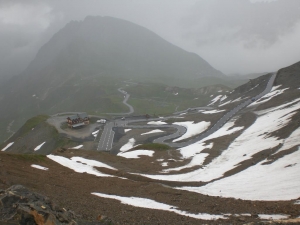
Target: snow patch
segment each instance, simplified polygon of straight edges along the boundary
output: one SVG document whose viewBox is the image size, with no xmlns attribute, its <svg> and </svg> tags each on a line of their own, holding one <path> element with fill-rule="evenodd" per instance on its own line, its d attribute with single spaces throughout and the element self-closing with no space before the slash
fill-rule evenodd
<svg viewBox="0 0 300 225">
<path fill-rule="evenodd" d="M 101 162 L 94 160 L 87 159 L 80 157 L 72 157 L 71 160 L 77 162 L 78 162 L 94 167 L 101 167 L 113 170 L 117 170 L 115 168 Z"/>
<path fill-rule="evenodd" d="M 223 95 L 219 95 L 217 96 L 213 99 L 212 99 L 210 104 L 206 105 L 208 106 L 212 105 L 221 99 Z"/>
<path fill-rule="evenodd" d="M 203 111 L 200 113 L 207 114 L 212 114 L 219 113 L 224 111 L 226 110 L 212 110 L 208 111 Z"/>
<path fill-rule="evenodd" d="M 125 134 L 126 133 L 130 131 L 131 130 L 133 129 L 124 129 Z"/>
<path fill-rule="evenodd" d="M 196 155 L 192 158 L 191 162 L 186 165 L 179 167 L 166 169 L 161 172 L 166 173 L 173 171 L 179 171 L 184 169 L 189 168 L 196 166 L 202 165 L 204 161 L 209 154 L 207 153 L 201 153 Z"/>
<path fill-rule="evenodd" d="M 38 165 L 34 164 L 32 164 L 31 167 L 42 170 L 48 170 L 49 168 Z"/>
<path fill-rule="evenodd" d="M 237 102 L 242 100 L 242 98 L 240 97 L 236 99 L 231 102 L 232 103 Z"/>
<path fill-rule="evenodd" d="M 220 102 L 225 101 L 223 100 L 227 99 L 227 95 L 224 95 L 220 100 Z"/>
<path fill-rule="evenodd" d="M 69 148 L 71 149 L 79 149 L 83 147 L 83 145 L 79 145 L 77 146 Z"/>
<path fill-rule="evenodd" d="M 168 124 L 166 122 L 158 121 L 151 121 L 146 124 L 155 125 L 159 125 Z"/>
<path fill-rule="evenodd" d="M 40 148 L 47 142 L 43 142 L 43 143 L 37 146 L 34 150 L 35 151 L 40 150 Z"/>
<path fill-rule="evenodd" d="M 196 219 L 209 220 L 226 219 L 226 217 L 222 215 L 214 215 L 203 213 L 195 214 L 189 213 L 185 211 L 178 210 L 176 206 L 174 206 L 158 202 L 150 199 L 135 197 L 124 197 L 113 195 L 109 195 L 100 193 L 92 192 L 94 193 L 90 193 L 99 197 L 113 199 L 118 200 L 123 204 L 130 205 L 135 207 L 153 209 L 167 211 L 176 213 L 183 216 L 191 217 Z"/>
<path fill-rule="evenodd" d="M 130 140 L 124 145 L 120 148 L 120 151 L 123 152 L 128 150 L 134 147 L 135 141 L 135 139 L 134 138 L 130 138 L 132 139 L 128 139 Z"/>
<path fill-rule="evenodd" d="M 95 138 L 96 137 L 99 131 L 99 130 L 92 132 L 92 134 Z"/>
<path fill-rule="evenodd" d="M 211 143 L 207 145 L 203 142 L 198 142 L 187 146 L 180 149 L 179 149 L 181 154 L 185 160 L 186 159 L 195 156 L 200 153 L 205 149 L 211 149 L 213 147 L 213 143 Z"/>
<path fill-rule="evenodd" d="M 143 135 L 145 135 L 155 133 L 165 132 L 164 131 L 157 129 L 144 133 L 140 134 Z"/>
<path fill-rule="evenodd" d="M 183 126 L 187 128 L 187 131 L 182 136 L 178 138 L 173 140 L 173 142 L 175 142 L 189 138 L 201 133 L 206 130 L 207 130 L 211 123 L 210 122 L 202 121 L 198 123 L 194 123 L 193 121 L 188 121 L 184 122 L 176 122 L 172 124 Z"/>
<path fill-rule="evenodd" d="M 168 166 L 168 162 L 163 162 L 161 165 L 164 167 Z"/>
<path fill-rule="evenodd" d="M 277 86 L 274 86 L 269 93 L 265 95 L 261 98 L 255 101 L 249 105 L 247 107 L 255 105 L 264 103 L 281 94 L 284 93 L 285 89 L 286 90 L 290 88 L 286 88 L 278 90 L 277 90 L 281 85 Z"/>
<path fill-rule="evenodd" d="M 5 151 L 15 143 L 13 142 L 10 143 L 5 146 L 7 147 L 5 147 L 0 151 Z"/>
<path fill-rule="evenodd" d="M 78 157 L 74 157 L 71 159 L 69 159 L 65 157 L 53 155 L 47 155 L 48 158 L 60 164 L 61 165 L 73 170 L 78 173 L 86 173 L 97 176 L 102 177 L 114 177 L 111 175 L 105 174 L 95 169 L 94 166 L 99 167 L 104 167 L 104 164 L 106 168 L 109 167 L 108 165 L 101 163 L 97 161 L 91 160 L 87 160 L 83 158 Z M 91 163 L 91 165 L 88 164 Z"/>
<path fill-rule="evenodd" d="M 147 156 L 152 157 L 154 153 L 154 151 L 150 150 L 136 150 L 134 151 L 122 152 L 117 154 L 117 156 L 120 156 L 126 158 L 141 158 L 138 156 Z"/>
<path fill-rule="evenodd" d="M 264 214 L 258 214 L 258 216 L 260 219 L 275 220 L 286 219 L 290 217 L 289 215 L 277 214 L 270 215 Z"/>
<path fill-rule="evenodd" d="M 221 107 L 230 103 L 231 103 L 231 100 L 228 101 L 224 103 L 219 105 L 219 107 Z"/>
</svg>

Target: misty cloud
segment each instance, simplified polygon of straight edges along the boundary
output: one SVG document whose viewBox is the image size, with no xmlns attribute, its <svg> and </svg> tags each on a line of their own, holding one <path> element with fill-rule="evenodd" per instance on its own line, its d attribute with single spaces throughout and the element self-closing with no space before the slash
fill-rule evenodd
<svg viewBox="0 0 300 225">
<path fill-rule="evenodd" d="M 193 9 L 191 14 L 185 17 L 182 21 L 183 24 L 186 29 L 185 38 L 192 39 L 199 45 L 212 45 L 216 43 L 226 43 L 241 42 L 245 48 L 267 48 L 275 44 L 282 37 L 295 31 L 295 27 L 300 20 L 300 0 L 294 0 L 262 1 L 236 0 L 228 0 L 224 1 L 216 0 L 198 2 Z"/>
<path fill-rule="evenodd" d="M 33 1 L 16 1 L 0 1 L 0 58 L 3 60 L 0 60 L 1 72 L 4 75 L 12 75 L 20 73 L 29 63 L 36 52 L 36 48 L 39 47 L 42 40 L 42 36 L 48 29 L 51 24 L 57 19 L 57 15 L 54 15 L 51 7 L 43 2 Z"/>
<path fill-rule="evenodd" d="M 300 37 L 300 0 L 190 0 L 186 1 L 180 0 L 113 0 L 91 0 L 87 1 L 74 0 L 0 0 L 0 76 L 8 76 L 21 73 L 35 56 L 40 47 L 46 43 L 52 36 L 69 22 L 73 20 L 82 20 L 89 15 L 96 16 L 109 16 L 127 20 L 145 27 L 151 30 L 168 41 L 188 51 L 197 53 L 217 69 L 225 73 L 244 73 L 268 71 L 272 71 L 300 60 L 300 53 L 297 48 Z"/>
</svg>

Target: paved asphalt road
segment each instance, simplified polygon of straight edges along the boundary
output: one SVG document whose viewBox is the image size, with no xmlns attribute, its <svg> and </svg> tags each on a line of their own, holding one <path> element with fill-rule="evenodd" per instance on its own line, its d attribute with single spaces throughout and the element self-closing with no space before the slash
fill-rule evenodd
<svg viewBox="0 0 300 225">
<path fill-rule="evenodd" d="M 170 135 L 159 138 L 153 141 L 156 143 L 160 143 L 167 144 L 172 147 L 183 147 L 194 143 L 199 141 L 215 132 L 219 129 L 228 121 L 235 115 L 244 108 L 249 105 L 253 102 L 252 98 L 243 102 L 227 113 L 220 119 L 208 130 L 194 138 L 188 141 L 179 143 L 166 143 L 166 141 L 172 139 L 177 138 L 181 136 L 186 132 L 186 128 L 182 126 L 174 125 L 140 125 L 142 126 L 129 125 L 126 123 L 137 122 L 143 122 L 148 120 L 146 119 L 134 119 L 126 118 L 126 120 L 115 120 L 115 122 L 111 122 L 107 123 L 101 136 L 99 144 L 97 150 L 102 150 L 109 151 L 112 147 L 114 133 L 111 129 L 115 126 L 122 127 L 130 129 L 130 128 L 134 129 L 143 128 L 161 128 L 172 127 L 177 129 L 177 131 Z M 263 96 L 271 91 L 274 81 L 276 77 L 276 72 L 271 77 L 264 91 L 253 98 L 257 100 Z M 170 116 L 163 119 L 169 119 L 175 116 Z M 163 120 L 160 118 L 155 119 L 150 120 Z"/>
<path fill-rule="evenodd" d="M 99 152 L 100 150 L 109 151 L 112 147 L 112 146 L 114 135 L 114 131 L 112 129 L 114 126 L 114 122 L 108 122 L 105 126 L 101 136 L 100 139 L 97 149 Z"/>
<path fill-rule="evenodd" d="M 134 109 L 131 105 L 130 106 L 127 102 L 130 97 L 130 94 L 129 94 L 125 91 L 120 88 L 117 90 L 122 93 L 125 97 L 124 96 L 123 104 L 125 104 L 128 108 L 129 106 L 129 112 L 125 113 L 109 113 L 107 114 L 114 115 L 129 115 L 133 113 L 134 113 Z"/>
</svg>

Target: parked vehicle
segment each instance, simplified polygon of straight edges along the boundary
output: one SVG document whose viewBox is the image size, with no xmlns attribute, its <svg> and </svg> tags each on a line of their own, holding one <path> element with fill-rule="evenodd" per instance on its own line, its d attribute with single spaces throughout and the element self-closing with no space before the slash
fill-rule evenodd
<svg viewBox="0 0 300 225">
<path fill-rule="evenodd" d="M 99 119 L 101 120 L 97 120 L 97 122 L 104 124 L 106 123 L 106 119 Z"/>
</svg>

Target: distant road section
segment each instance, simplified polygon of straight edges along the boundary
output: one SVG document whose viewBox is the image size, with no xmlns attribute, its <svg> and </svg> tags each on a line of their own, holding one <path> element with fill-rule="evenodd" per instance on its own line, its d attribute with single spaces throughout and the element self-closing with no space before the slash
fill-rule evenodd
<svg viewBox="0 0 300 225">
<path fill-rule="evenodd" d="M 125 113 L 109 113 L 107 114 L 114 115 L 129 115 L 133 113 L 134 113 L 134 108 L 129 104 L 127 102 L 130 97 L 130 94 L 129 94 L 125 91 L 123 89 L 119 88 L 118 91 L 122 93 L 125 97 L 124 96 L 123 104 L 124 104 L 129 108 L 129 112 Z"/>
<path fill-rule="evenodd" d="M 114 136 L 114 131 L 111 129 L 114 127 L 121 127 L 133 129 L 152 128 L 167 128 L 172 127 L 177 129 L 177 131 L 170 135 L 161 137 L 154 140 L 154 143 L 159 143 L 166 144 L 174 148 L 178 148 L 190 145 L 203 139 L 220 129 L 224 124 L 232 118 L 240 111 L 244 108 L 265 95 L 271 91 L 274 81 L 277 75 L 273 73 L 268 82 L 264 91 L 254 97 L 243 102 L 228 112 L 221 118 L 209 129 L 196 137 L 184 142 L 179 143 L 169 142 L 165 142 L 169 140 L 177 138 L 183 135 L 186 131 L 185 127 L 173 124 L 171 125 L 166 124 L 164 125 L 128 125 L 128 123 L 137 122 L 142 122 L 149 121 L 146 119 L 134 119 L 129 117 L 111 122 L 106 124 L 101 136 L 98 146 L 97 151 L 107 151 L 111 150 Z M 125 104 L 130 108 L 130 113 L 116 114 L 114 115 L 121 115 L 130 114 L 134 111 L 132 107 L 126 102 L 130 95 L 125 92 L 120 88 L 119 91 L 125 95 L 125 98 L 123 102 Z M 174 116 L 166 117 L 163 119 L 173 118 Z M 161 118 L 151 119 L 154 120 L 161 120 Z M 188 112 L 192 110 L 187 110 L 181 112 Z M 199 108 L 195 108 L 195 110 L 199 110 Z"/>
<path fill-rule="evenodd" d="M 153 141 L 156 143 L 162 143 L 167 144 L 172 147 L 183 147 L 189 145 L 190 145 L 205 138 L 218 130 L 228 121 L 235 115 L 244 108 L 249 105 L 253 102 L 250 98 L 248 100 L 240 104 L 227 113 L 220 119 L 208 130 L 204 132 L 195 138 L 192 139 L 186 142 L 178 143 L 166 143 L 167 140 L 174 138 L 174 136 L 167 136 L 159 138 Z M 267 85 L 263 92 L 262 92 L 254 97 L 253 100 L 256 100 L 262 97 L 271 91 L 273 84 L 277 74 L 275 73 L 274 73 L 269 80 Z"/>
</svg>

